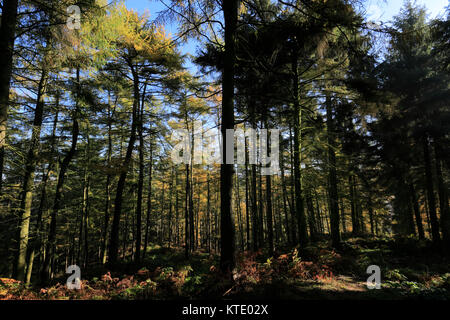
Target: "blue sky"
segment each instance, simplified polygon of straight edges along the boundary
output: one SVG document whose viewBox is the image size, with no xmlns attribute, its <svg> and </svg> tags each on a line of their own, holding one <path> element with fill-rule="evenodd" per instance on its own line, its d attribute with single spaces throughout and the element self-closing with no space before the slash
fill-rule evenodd
<svg viewBox="0 0 450 320">
<path fill-rule="evenodd" d="M 399 11 L 405 0 L 366 0 L 365 5 L 368 17 L 377 21 L 389 22 Z M 148 10 L 152 18 L 156 17 L 157 13 L 166 7 L 158 0 L 125 0 L 126 4 L 128 8 L 132 8 L 140 12 Z M 428 10 L 431 18 L 444 13 L 444 8 L 449 4 L 449 0 L 416 0 L 417 4 L 424 5 Z M 170 26 L 171 31 L 176 32 L 176 26 Z M 167 4 L 171 0 L 166 0 Z"/>
<path fill-rule="evenodd" d="M 126 5 L 128 9 L 133 9 L 140 13 L 148 12 L 150 19 L 155 19 L 159 13 L 167 8 L 161 1 L 157 0 L 125 0 Z M 189 42 L 181 46 L 181 51 L 186 54 L 195 54 L 196 52 L 197 43 L 194 41 L 189 41 Z M 167 32 L 173 35 L 177 33 L 177 24 L 173 23 L 173 24 L 164 25 Z M 187 67 L 194 72 L 197 68 L 189 60 L 185 62 Z M 169 3 L 171 0 L 166 0 L 165 3 Z"/>
<path fill-rule="evenodd" d="M 394 16 L 398 14 L 404 2 L 403 0 L 366 0 L 366 9 L 368 18 L 377 22 L 381 21 L 385 22 L 389 22 Z M 429 18 L 435 18 L 436 16 L 443 15 L 445 10 L 445 7 L 449 4 L 449 0 L 416 0 L 416 3 L 426 7 L 429 14 Z"/>
<path fill-rule="evenodd" d="M 392 20 L 395 15 L 397 15 L 405 0 L 366 0 L 364 6 L 366 9 L 366 15 L 369 20 L 377 22 L 381 21 L 386 23 Z M 150 14 L 150 18 L 155 19 L 158 13 L 166 8 L 159 0 L 126 0 L 125 2 L 128 8 L 133 9 L 141 13 L 146 11 Z M 449 5 L 449 0 L 416 0 L 417 4 L 425 6 L 427 9 L 429 14 L 429 18 L 433 18 L 440 15 L 443 16 L 445 11 L 445 7 Z M 187 44 L 183 45 L 181 49 L 185 53 L 195 54 L 196 50 L 196 43 L 192 41 Z M 176 24 L 166 25 L 166 30 L 172 34 L 176 33 L 177 28 Z M 193 64 L 189 63 L 187 65 L 190 69 L 193 68 Z M 167 0 L 165 2 L 169 4 L 170 0 Z"/>
</svg>

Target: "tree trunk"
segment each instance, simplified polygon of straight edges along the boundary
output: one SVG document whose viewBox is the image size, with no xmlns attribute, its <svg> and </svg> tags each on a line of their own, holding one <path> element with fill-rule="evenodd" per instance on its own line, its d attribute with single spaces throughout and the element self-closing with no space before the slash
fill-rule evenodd
<svg viewBox="0 0 450 320">
<path fill-rule="evenodd" d="M 285 218 L 285 225 L 287 241 L 290 245 L 292 243 L 290 226 L 289 215 L 290 210 L 288 210 L 288 205 L 290 207 L 286 185 L 285 173 L 284 166 L 284 161 L 283 152 L 281 149 L 280 159 L 281 181 L 282 195 L 283 211 Z"/>
<path fill-rule="evenodd" d="M 110 217 L 111 189 L 111 183 L 112 177 L 110 172 L 111 168 L 112 146 L 112 130 L 111 107 L 109 102 L 108 104 L 108 140 L 107 163 L 107 174 L 105 190 L 106 197 L 105 206 L 105 211 L 103 231 L 102 239 L 101 254 L 101 262 L 104 266 L 105 262 L 106 264 L 107 256 L 108 230 Z"/>
<path fill-rule="evenodd" d="M 322 210 L 320 206 L 320 202 L 319 195 L 315 190 L 315 197 L 317 210 L 318 220 L 320 223 L 320 230 L 322 235 L 325 234 L 325 224 L 323 220 Z"/>
<path fill-rule="evenodd" d="M 440 148 L 439 141 L 434 141 L 435 161 L 436 170 L 438 186 L 439 202 L 440 211 L 441 227 L 443 237 L 443 241 L 446 248 L 448 251 L 450 248 L 450 214 L 448 196 L 448 189 L 446 186 L 443 178 L 441 161 L 443 160 L 441 155 L 442 153 Z"/>
<path fill-rule="evenodd" d="M 371 196 L 369 193 L 367 203 L 369 216 L 371 232 L 372 237 L 375 233 L 374 217 L 372 201 Z"/>
<path fill-rule="evenodd" d="M 88 265 L 89 253 L 88 239 L 89 237 L 88 227 L 89 223 L 89 203 L 90 181 L 90 177 L 86 175 L 85 179 L 85 183 L 83 201 L 83 210 L 84 236 L 83 242 L 84 244 L 84 253 L 83 264 L 85 271 Z"/>
<path fill-rule="evenodd" d="M 354 176 L 351 174 L 349 174 L 349 197 L 351 209 L 352 232 L 353 236 L 355 236 L 361 235 L 360 234 L 359 221 L 356 208 L 355 199 L 355 189 Z"/>
<path fill-rule="evenodd" d="M 18 0 L 4 0 L 3 3 L 0 30 L 0 99 L 0 195 L 2 189 L 4 160 L 6 140 L 7 121 L 9 101 L 10 83 L 13 64 L 13 58 L 15 34 L 17 17 Z"/>
<path fill-rule="evenodd" d="M 291 238 L 292 236 L 292 243 L 295 244 L 297 243 L 297 235 L 298 227 L 297 229 L 298 224 L 296 223 L 295 204 L 296 204 L 295 199 L 295 183 L 294 160 L 294 148 L 293 143 L 294 137 L 293 139 L 292 127 L 289 123 L 289 138 L 290 160 L 290 180 L 291 184 L 290 191 L 290 202 L 289 200 L 290 205 L 291 221 L 293 227 L 291 229 L 292 233 Z"/>
<path fill-rule="evenodd" d="M 173 168 L 172 166 L 171 171 L 169 186 L 169 198 L 168 200 L 169 206 L 168 223 L 167 222 L 168 230 L 168 246 L 170 249 L 171 244 L 172 232 L 172 217 L 173 199 L 174 185 L 173 181 L 174 175 L 174 166 Z"/>
<path fill-rule="evenodd" d="M 328 149 L 328 173 L 329 187 L 330 209 L 330 222 L 331 232 L 332 246 L 337 249 L 341 248 L 339 225 L 339 211 L 338 202 L 337 183 L 336 164 L 335 147 L 336 149 L 335 142 L 334 121 L 332 117 L 332 103 L 331 99 L 328 95 L 326 98 L 327 131 Z"/>
<path fill-rule="evenodd" d="M 343 197 L 341 197 L 340 200 L 340 209 L 341 213 L 342 229 L 343 234 L 347 233 L 346 224 L 345 207 L 344 206 Z"/>
<path fill-rule="evenodd" d="M 307 245 L 308 239 L 307 237 L 306 220 L 304 209 L 302 186 L 301 167 L 301 152 L 302 145 L 301 141 L 302 127 L 302 109 L 300 106 L 299 100 L 300 88 L 298 69 L 298 61 L 297 52 L 293 52 L 293 60 L 292 64 L 293 78 L 294 106 L 294 178 L 295 200 L 295 205 L 297 217 L 298 229 L 298 242 L 301 248 Z"/>
<path fill-rule="evenodd" d="M 159 241 L 159 243 L 162 247 L 164 244 L 164 230 L 165 226 L 163 222 L 164 222 L 165 201 L 165 181 L 162 182 L 162 187 L 160 203 L 161 211 L 160 218 L 159 223 L 160 221 L 159 233 L 158 237 Z"/>
<path fill-rule="evenodd" d="M 43 265 L 41 277 L 42 282 L 45 283 L 50 279 L 52 272 L 52 265 L 54 265 L 54 261 L 56 246 L 56 220 L 58 212 L 61 206 L 61 201 L 63 190 L 65 175 L 69 165 L 76 152 L 76 147 L 78 139 L 79 131 L 78 117 L 79 111 L 78 95 L 80 91 L 80 71 L 78 67 L 76 71 L 77 87 L 77 94 L 75 111 L 73 116 L 72 139 L 71 147 L 61 164 L 60 170 L 58 176 L 57 184 L 53 206 L 53 209 L 51 213 L 49 234 L 47 242 L 45 259 Z"/>
<path fill-rule="evenodd" d="M 274 247 L 273 224 L 273 220 L 272 197 L 272 182 L 271 175 L 267 173 L 266 178 L 266 206 L 267 220 L 268 238 L 269 252 L 269 256 L 273 256 L 274 251 Z M 270 148 L 270 140 L 268 136 L 267 137 L 267 152 L 269 152 Z M 265 127 L 268 131 L 268 123 L 266 119 Z M 269 169 L 270 165 L 270 164 L 266 165 Z"/>
<path fill-rule="evenodd" d="M 238 179 L 238 175 L 237 172 L 235 176 L 236 192 L 236 211 L 238 219 L 239 240 L 240 246 L 241 251 L 244 251 L 244 238 L 243 227 L 241 209 L 240 203 L 241 205 L 240 191 Z"/>
<path fill-rule="evenodd" d="M 195 250 L 196 246 L 196 239 L 195 226 L 194 215 L 193 194 L 193 190 L 194 186 L 193 181 L 193 167 L 192 162 L 191 160 L 190 169 L 190 187 L 188 195 L 189 199 L 189 227 L 190 233 L 189 231 L 190 239 L 190 251 L 192 252 Z"/>
<path fill-rule="evenodd" d="M 186 260 L 189 256 L 190 248 L 190 237 L 189 220 L 190 194 L 190 177 L 189 179 L 190 166 L 189 164 L 185 164 L 186 176 L 186 183 L 185 204 L 185 254 Z"/>
<path fill-rule="evenodd" d="M 431 159 L 429 149 L 429 145 L 428 138 L 426 135 L 423 140 L 423 149 L 424 155 L 425 173 L 426 185 L 428 197 L 428 204 L 430 217 L 431 227 L 432 240 L 435 245 L 440 246 L 440 240 L 439 225 L 437 217 L 435 197 L 433 185 L 433 181 L 431 165 Z"/>
<path fill-rule="evenodd" d="M 207 252 L 210 253 L 211 251 L 211 218 L 210 189 L 210 183 L 209 166 L 207 166 L 207 173 L 208 171 L 207 178 L 207 203 L 206 216 L 207 214 L 206 221 L 206 226 L 207 230 L 206 234 L 207 240 Z"/>
<path fill-rule="evenodd" d="M 152 208 L 151 200 L 152 196 L 152 178 L 153 156 L 153 146 L 151 142 L 150 143 L 150 150 L 149 169 L 148 188 L 147 209 L 146 224 L 146 228 L 144 242 L 144 247 L 143 258 L 146 258 L 145 257 L 147 250 L 149 239 L 150 224 L 150 220 Z"/>
<path fill-rule="evenodd" d="M 317 222 L 316 222 L 314 209 L 312 199 L 310 192 L 310 190 L 306 190 L 306 204 L 308 215 L 309 226 L 310 232 L 310 238 L 313 242 L 317 240 Z"/>
<path fill-rule="evenodd" d="M 117 263 L 119 244 L 119 229 L 122 210 L 123 194 L 129 165 L 131 161 L 133 151 L 136 138 L 136 130 L 138 119 L 138 114 L 140 98 L 139 85 L 139 78 L 134 66 L 130 64 L 131 71 L 133 76 L 134 92 L 133 102 L 131 131 L 128 145 L 124 161 L 122 165 L 120 176 L 118 181 L 114 206 L 114 211 L 111 232 L 109 254 L 109 261 L 112 266 Z"/>
<path fill-rule="evenodd" d="M 140 264 L 141 254 L 142 228 L 142 204 L 143 194 L 144 172 L 144 143 L 143 128 L 144 106 L 146 90 L 146 85 L 144 85 L 142 99 L 139 114 L 138 132 L 139 138 L 139 150 L 138 148 L 139 156 L 139 171 L 137 196 L 136 219 L 136 242 L 135 263 Z"/>
<path fill-rule="evenodd" d="M 89 125 L 88 126 L 87 132 L 87 136 L 86 157 L 87 163 L 84 180 L 83 204 L 82 209 L 83 209 L 84 235 L 84 254 L 83 265 L 85 270 L 87 269 L 89 260 L 89 247 L 88 243 L 89 235 L 89 211 L 90 197 L 89 199 L 90 191 L 90 177 L 88 173 L 89 171 L 91 159 L 90 150 L 91 142 L 90 138 Z"/>
<path fill-rule="evenodd" d="M 250 202 L 249 199 L 249 172 L 248 165 L 249 161 L 248 148 L 247 140 L 245 140 L 245 200 L 246 228 L 246 249 L 250 251 L 250 231 L 249 210 Z M 208 194 L 209 196 L 209 179 L 208 181 Z M 209 197 L 208 196 L 208 201 L 209 201 Z"/>
<path fill-rule="evenodd" d="M 254 162 L 251 166 L 251 186 L 250 190 L 251 194 L 250 193 L 251 204 L 252 226 L 252 247 L 254 252 L 258 251 L 259 246 L 258 239 L 259 239 L 258 234 L 259 229 L 258 218 L 258 210 L 257 187 L 257 179 L 256 177 L 257 173 L 256 166 L 257 166 Z M 256 124 L 255 111 L 255 107 L 252 102 L 250 105 L 250 118 L 252 129 L 256 131 L 257 127 Z M 256 147 L 257 146 L 253 146 L 253 153 Z"/>
<path fill-rule="evenodd" d="M 258 210 L 259 208 L 258 217 L 258 228 L 259 226 L 258 233 L 258 237 L 259 247 L 263 247 L 264 245 L 264 234 L 265 236 L 264 227 L 264 207 L 263 202 L 264 204 L 263 193 L 263 186 L 261 170 L 261 165 L 262 164 L 258 165 L 259 169 L 259 186 L 258 191 L 259 201 L 259 205 Z"/>
<path fill-rule="evenodd" d="M 175 242 L 178 247 L 180 244 L 180 240 L 179 221 L 179 197 L 178 188 L 179 184 L 178 171 L 176 167 L 175 170 L 175 221 L 176 231 Z M 209 181 L 208 179 L 208 183 L 209 185 Z"/>
<path fill-rule="evenodd" d="M 30 144 L 25 163 L 25 172 L 23 182 L 22 194 L 20 207 L 21 211 L 21 218 L 19 226 L 18 249 L 14 273 L 15 277 L 21 281 L 25 281 L 25 276 L 26 258 L 28 246 L 29 230 L 32 202 L 34 177 L 36 165 L 38 161 L 40 137 L 45 103 L 45 95 L 48 78 L 48 71 L 44 68 L 42 72 L 38 87 L 37 99 L 33 124 Z"/>
<path fill-rule="evenodd" d="M 422 219 L 419 208 L 419 205 L 416 192 L 413 183 L 410 183 L 410 194 L 413 207 L 414 211 L 415 218 L 419 236 L 420 241 L 421 240 L 425 238 L 423 224 Z"/>
<path fill-rule="evenodd" d="M 42 235 L 41 235 L 43 211 L 47 204 L 47 185 L 51 172 L 55 168 L 55 163 L 52 159 L 49 164 L 46 172 L 43 176 L 41 193 L 36 222 L 36 238 L 32 246 L 28 261 L 27 271 L 26 278 L 26 282 L 28 285 L 31 281 L 33 267 L 36 251 L 39 251 L 42 244 Z M 56 143 L 56 131 L 58 122 L 59 110 L 59 94 L 56 98 L 56 113 L 54 119 L 51 138 L 51 148 L 50 153 L 53 157 L 55 153 Z"/>
<path fill-rule="evenodd" d="M 221 129 L 223 141 L 222 147 L 223 149 L 223 164 L 221 164 L 221 174 L 220 178 L 221 186 L 220 192 L 221 196 L 221 225 L 221 244 L 220 267 L 221 271 L 230 275 L 235 265 L 235 240 L 231 201 L 232 197 L 233 183 L 233 174 L 234 176 L 233 164 L 228 164 L 227 159 L 234 154 L 228 155 L 227 150 L 227 140 L 226 129 L 234 129 L 234 78 L 236 57 L 235 50 L 236 33 L 238 12 L 238 0 L 222 1 L 223 12 L 225 25 L 225 41 L 224 64 L 222 79 L 222 120 Z"/>
</svg>

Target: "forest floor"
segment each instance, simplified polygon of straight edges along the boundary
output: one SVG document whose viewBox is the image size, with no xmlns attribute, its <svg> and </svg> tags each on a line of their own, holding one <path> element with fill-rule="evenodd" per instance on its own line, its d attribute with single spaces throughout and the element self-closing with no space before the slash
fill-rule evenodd
<svg viewBox="0 0 450 320">
<path fill-rule="evenodd" d="M 430 243 L 409 239 L 369 239 L 353 238 L 345 241 L 341 251 L 337 252 L 329 248 L 326 241 L 320 241 L 312 246 L 305 248 L 300 254 L 296 248 L 278 249 L 280 253 L 269 259 L 262 253 L 244 253 L 239 256 L 238 266 L 232 280 L 223 278 L 217 269 L 218 257 L 204 252 L 196 252 L 186 261 L 183 248 L 163 248 L 155 245 L 149 250 L 141 266 L 137 267 L 130 263 L 125 263 L 111 273 L 103 267 L 91 267 L 82 277 L 82 288 L 78 290 L 67 290 L 65 283 L 68 275 L 61 275 L 50 287 L 28 286 L 11 279 L 0 278 L 0 299 L 19 300 L 80 300 L 153 299 L 157 300 L 190 299 L 238 299 L 313 300 L 372 299 L 383 300 L 416 299 L 434 299 L 445 300 L 450 298 L 450 258 L 432 250 Z M 365 272 L 369 265 L 378 265 L 381 270 L 381 289 L 369 290 L 366 285 L 367 278 L 371 275 Z"/>
</svg>

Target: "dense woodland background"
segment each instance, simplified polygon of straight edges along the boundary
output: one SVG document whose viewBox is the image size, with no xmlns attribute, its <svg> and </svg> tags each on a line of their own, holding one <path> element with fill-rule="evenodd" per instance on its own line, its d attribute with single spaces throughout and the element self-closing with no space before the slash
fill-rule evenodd
<svg viewBox="0 0 450 320">
<path fill-rule="evenodd" d="M 449 63 L 450 25 L 447 17 L 428 21 L 425 9 L 407 1 L 391 25 L 380 25 L 364 19 L 364 1 L 325 0 L 165 1 L 167 9 L 156 16 L 139 15 L 119 1 L 3 0 L 0 33 L 0 276 L 45 287 L 64 277 L 68 265 L 80 265 L 83 276 L 89 274 L 147 272 L 162 265 L 153 262 L 175 254 L 179 262 L 204 257 L 212 270 L 237 283 L 243 268 L 241 258 L 260 256 L 265 265 L 286 259 L 297 264 L 314 248 L 322 248 L 319 259 L 326 253 L 344 256 L 357 240 L 376 249 L 406 241 L 413 257 L 415 248 L 425 248 L 420 254 L 446 257 L 450 248 L 449 185 L 450 154 Z M 176 129 L 187 129 L 191 134 L 194 121 L 201 120 L 206 128 L 280 129 L 280 174 L 261 176 L 261 165 L 250 164 L 240 165 L 173 164 L 171 133 Z M 74 3 L 81 7 L 81 29 L 68 29 L 66 8 Z M 195 57 L 181 54 L 180 45 L 193 37 L 200 45 Z M 201 279 L 190 275 L 192 263 L 182 280 L 205 286 Z M 178 22 L 179 34 L 166 34 L 164 24 Z M 199 66 L 201 74 L 193 74 L 186 66 L 189 59 Z M 174 265 L 158 275 L 178 272 Z M 383 266 L 383 258 L 372 262 Z M 109 274 L 102 280 L 113 281 Z"/>
</svg>

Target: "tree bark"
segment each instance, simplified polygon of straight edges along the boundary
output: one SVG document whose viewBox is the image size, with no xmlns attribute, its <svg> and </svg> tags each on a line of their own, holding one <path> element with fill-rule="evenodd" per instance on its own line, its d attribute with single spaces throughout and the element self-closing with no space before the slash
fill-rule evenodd
<svg viewBox="0 0 450 320">
<path fill-rule="evenodd" d="M 294 107 L 294 178 L 295 200 L 295 204 L 298 226 L 298 243 L 302 249 L 308 242 L 306 223 L 306 219 L 304 209 L 303 193 L 302 189 L 301 164 L 301 151 L 302 145 L 301 141 L 302 139 L 301 135 L 302 117 L 302 112 L 299 101 L 300 90 L 299 85 L 298 60 L 297 53 L 294 48 L 292 65 L 293 77 Z"/>
<path fill-rule="evenodd" d="M 338 250 L 341 246 L 340 234 L 339 227 L 339 213 L 338 200 L 337 185 L 336 162 L 336 158 L 334 149 L 336 148 L 335 143 L 334 121 L 332 115 L 332 103 L 331 99 L 328 95 L 326 98 L 327 133 L 328 145 L 328 173 L 329 187 L 330 209 L 330 222 L 331 232 L 332 246 Z"/>
<path fill-rule="evenodd" d="M 101 262 L 103 265 L 106 264 L 107 256 L 108 231 L 110 216 L 111 191 L 111 183 L 112 177 L 110 172 L 111 168 L 112 146 L 112 130 L 111 107 L 109 102 L 108 104 L 108 140 L 107 163 L 107 171 L 108 169 L 106 180 L 105 192 L 106 196 L 105 207 L 105 211 L 103 231 L 102 239 L 101 254 Z"/>
<path fill-rule="evenodd" d="M 268 238 L 269 252 L 269 256 L 273 256 L 274 250 L 274 246 L 273 223 L 273 219 L 272 196 L 272 182 L 271 175 L 267 173 L 266 178 L 266 208 L 267 220 Z M 270 149 L 270 140 L 268 136 L 267 137 L 267 153 Z M 268 131 L 268 122 L 266 119 L 265 127 Z M 270 165 L 270 164 L 266 165 L 269 169 Z"/>
<path fill-rule="evenodd" d="M 293 141 L 294 139 L 292 130 L 292 126 L 293 125 L 289 124 L 289 138 L 290 160 L 290 180 L 291 184 L 290 193 L 290 204 L 291 222 L 293 227 L 291 228 L 292 234 L 292 243 L 295 244 L 297 243 L 297 238 L 298 224 L 296 223 L 295 194 L 295 181 L 294 158 L 294 150 Z"/>
<path fill-rule="evenodd" d="M 17 279 L 21 281 L 25 281 L 26 254 L 27 255 L 32 202 L 34 177 L 36 167 L 38 160 L 38 154 L 45 102 L 45 96 L 48 78 L 48 71 L 45 67 L 42 71 L 38 87 L 37 99 L 31 137 L 30 146 L 28 150 L 25 165 L 25 172 L 24 176 L 20 209 L 21 209 L 21 218 L 19 226 L 18 249 L 14 274 Z"/>
<path fill-rule="evenodd" d="M 250 193 L 251 205 L 252 227 L 252 247 L 254 252 L 258 251 L 259 245 L 258 241 L 259 237 L 258 232 L 259 231 L 258 216 L 258 212 L 257 189 L 257 179 L 256 177 L 257 173 L 256 166 L 257 166 L 254 162 L 251 166 L 251 182 Z M 257 126 L 256 128 L 255 107 L 252 102 L 249 107 L 250 107 L 250 119 L 252 128 L 256 133 Z M 253 153 L 256 147 L 257 146 L 253 146 Z"/>
<path fill-rule="evenodd" d="M 144 143 L 143 128 L 144 106 L 146 90 L 146 85 L 144 85 L 141 104 L 139 114 L 138 132 L 139 140 L 139 150 L 138 148 L 139 156 L 139 168 L 138 185 L 137 196 L 136 219 L 136 242 L 135 263 L 139 264 L 141 257 L 142 228 L 142 204 L 143 194 L 144 172 Z"/>
<path fill-rule="evenodd" d="M 354 176 L 351 174 L 349 174 L 349 195 L 351 210 L 352 231 L 353 236 L 357 236 L 360 235 L 359 219 L 358 218 L 355 201 L 355 187 Z"/>
<path fill-rule="evenodd" d="M 109 261 L 111 265 L 115 265 L 117 263 L 119 246 L 119 229 L 122 210 L 123 194 L 124 189 L 129 166 L 131 160 L 136 139 L 136 130 L 138 119 L 138 114 L 140 98 L 139 85 L 139 78 L 134 66 L 130 62 L 129 66 L 133 76 L 133 98 L 132 121 L 130 136 L 126 153 L 117 185 L 116 194 L 114 205 L 114 211 L 111 232 L 109 254 Z"/>
<path fill-rule="evenodd" d="M 149 240 L 150 224 L 150 220 L 152 208 L 152 202 L 151 204 L 152 194 L 152 178 L 153 156 L 153 146 L 151 142 L 150 143 L 150 151 L 149 168 L 148 189 L 147 207 L 146 224 L 146 228 L 144 242 L 144 246 L 143 257 L 144 259 L 147 251 L 147 249 Z"/>
<path fill-rule="evenodd" d="M 283 211 L 285 218 L 285 225 L 287 241 L 290 245 L 292 243 L 292 239 L 291 234 L 289 217 L 290 213 L 290 208 L 288 211 L 288 205 L 290 207 L 286 185 L 284 162 L 283 150 L 281 150 L 280 159 L 281 181 L 282 195 Z"/>
<path fill-rule="evenodd" d="M 174 175 L 174 166 L 173 168 L 172 166 L 171 171 L 169 186 L 169 201 L 168 199 L 169 207 L 169 212 L 167 221 L 168 231 L 168 246 L 170 249 L 171 244 L 172 234 L 172 215 L 173 201 L 174 185 L 173 181 Z"/>
<path fill-rule="evenodd" d="M 432 240 L 435 245 L 438 246 L 440 245 L 440 240 L 439 225 L 437 217 L 436 208 L 436 204 L 434 191 L 433 184 L 433 179 L 431 165 L 431 159 L 429 149 L 429 145 L 428 136 L 425 136 L 423 139 L 424 164 L 425 164 L 425 174 L 426 186 L 428 198 L 428 203 L 430 219 L 431 227 Z"/>
<path fill-rule="evenodd" d="M 9 101 L 10 83 L 12 73 L 13 61 L 14 45 L 17 16 L 18 0 L 4 0 L 3 3 L 0 30 L 0 99 L 0 195 L 2 190 L 3 178 L 3 171 L 6 139 L 7 121 Z"/>
<path fill-rule="evenodd" d="M 245 140 L 245 200 L 246 228 L 246 249 L 250 251 L 250 227 L 249 208 L 250 204 L 249 195 L 249 170 L 248 165 L 249 161 L 248 148 L 247 140 Z M 209 179 L 208 181 L 208 205 L 209 203 Z"/>
<path fill-rule="evenodd" d="M 220 175 L 221 187 L 220 191 L 221 197 L 221 221 L 220 225 L 221 229 L 221 243 L 220 268 L 223 273 L 231 274 L 231 272 L 234 268 L 235 264 L 235 233 L 232 212 L 232 207 L 231 203 L 233 186 L 233 177 L 234 173 L 233 164 L 228 164 L 227 161 L 228 156 L 226 148 L 227 144 L 227 140 L 226 129 L 234 129 L 234 78 L 236 57 L 235 50 L 236 33 L 238 12 L 238 0 L 228 0 L 222 2 L 222 6 L 225 25 L 225 40 L 224 67 L 222 77 L 222 120 L 221 129 L 223 141 L 222 147 L 223 149 L 223 164 L 221 164 L 221 177 Z"/>
<path fill-rule="evenodd" d="M 441 227 L 443 237 L 443 241 L 446 248 L 448 251 L 450 248 L 450 214 L 448 196 L 448 189 L 445 184 L 442 172 L 442 167 L 441 163 L 443 159 L 441 155 L 442 153 L 439 143 L 439 141 L 434 141 L 435 161 L 436 170 L 438 186 L 439 202 L 440 213 Z"/>
<path fill-rule="evenodd" d="M 41 193 L 36 222 L 36 238 L 32 244 L 31 251 L 29 256 L 27 270 L 26 278 L 26 282 L 28 285 L 31 281 L 32 273 L 36 251 L 40 251 L 39 250 L 42 244 L 42 235 L 41 235 L 43 211 L 47 204 L 47 185 L 51 172 L 54 168 L 55 164 L 52 159 L 49 164 L 46 172 L 43 176 Z M 50 154 L 54 156 L 56 145 L 56 131 L 58 122 L 59 110 L 59 94 L 56 98 L 56 113 L 54 118 L 51 139 L 51 147 Z"/>
<path fill-rule="evenodd" d="M 79 111 L 78 94 L 80 91 L 80 71 L 78 67 L 76 71 L 77 87 L 77 94 L 75 111 L 73 116 L 72 139 L 71 147 L 61 163 L 60 170 L 58 176 L 54 202 L 50 220 L 50 226 L 46 249 L 46 254 L 43 265 L 41 276 L 41 281 L 46 284 L 50 278 L 52 271 L 52 265 L 54 265 L 54 258 L 56 247 L 56 218 L 61 205 L 61 201 L 65 177 L 66 172 L 71 161 L 75 154 L 79 132 L 78 115 Z"/>
<path fill-rule="evenodd" d="M 310 233 L 310 238 L 313 242 L 317 240 L 318 239 L 317 234 L 317 222 L 316 222 L 314 209 L 311 195 L 310 190 L 306 190 L 306 205 L 308 214 L 308 218 Z"/>
<path fill-rule="evenodd" d="M 425 239 L 423 224 L 421 214 L 420 215 L 419 205 L 416 192 L 413 183 L 411 183 L 410 186 L 410 194 L 413 207 L 414 211 L 415 218 L 418 231 L 419 238 L 420 240 Z"/>
<path fill-rule="evenodd" d="M 189 256 L 190 248 L 190 237 L 191 239 L 190 232 L 189 223 L 190 217 L 189 213 L 190 201 L 190 176 L 189 171 L 190 173 L 190 168 L 189 164 L 185 164 L 186 178 L 186 183 L 185 204 L 185 254 L 186 260 Z"/>
<path fill-rule="evenodd" d="M 208 171 L 207 178 L 207 202 L 206 215 L 207 213 L 206 222 L 206 226 L 207 230 L 206 234 L 207 240 L 207 252 L 210 253 L 211 251 L 211 214 L 210 185 L 210 181 L 209 166 L 207 166 L 207 173 Z"/>
</svg>

